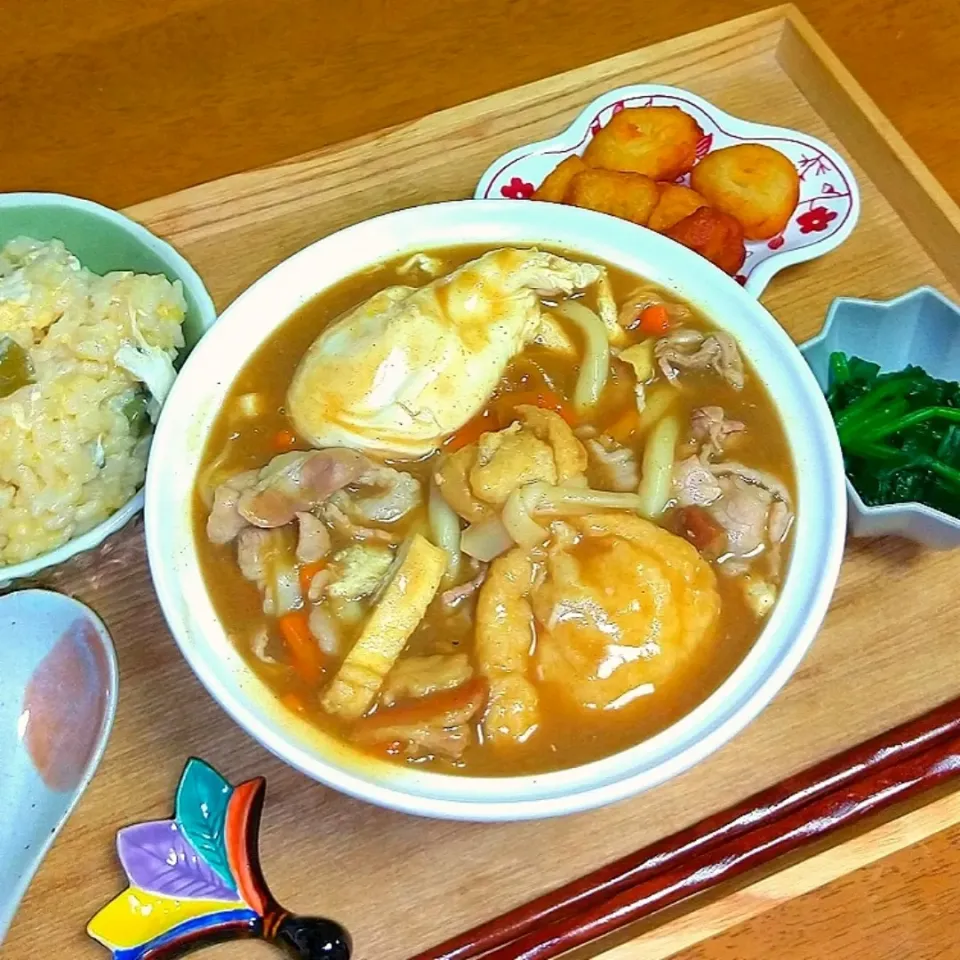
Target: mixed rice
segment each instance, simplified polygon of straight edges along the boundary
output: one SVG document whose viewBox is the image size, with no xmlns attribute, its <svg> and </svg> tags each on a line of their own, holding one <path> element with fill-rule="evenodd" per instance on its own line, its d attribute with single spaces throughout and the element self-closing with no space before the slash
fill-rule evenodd
<svg viewBox="0 0 960 960">
<path fill-rule="evenodd" d="M 133 496 L 144 480 L 151 422 L 174 376 L 172 362 L 184 345 L 182 326 L 187 309 L 181 285 L 164 277 L 120 272 L 100 276 L 83 267 L 61 242 L 17 238 L 0 249 L 0 569 L 44 554 L 105 520 Z"/>
</svg>

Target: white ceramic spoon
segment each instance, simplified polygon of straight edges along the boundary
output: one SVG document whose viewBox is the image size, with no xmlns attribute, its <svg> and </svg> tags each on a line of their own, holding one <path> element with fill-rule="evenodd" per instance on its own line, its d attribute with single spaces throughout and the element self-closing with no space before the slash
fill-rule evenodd
<svg viewBox="0 0 960 960">
<path fill-rule="evenodd" d="M 118 672 L 114 648 L 104 625 L 86 606 L 65 596 L 42 590 L 24 590 L 0 597 L 0 943 L 37 868 L 96 771 L 113 723 L 117 698 Z"/>
</svg>

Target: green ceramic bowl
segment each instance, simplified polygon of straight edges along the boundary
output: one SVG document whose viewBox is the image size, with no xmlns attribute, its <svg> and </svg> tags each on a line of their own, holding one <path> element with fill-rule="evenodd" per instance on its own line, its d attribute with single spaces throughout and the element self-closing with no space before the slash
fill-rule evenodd
<svg viewBox="0 0 960 960">
<path fill-rule="evenodd" d="M 59 239 L 89 269 L 100 274 L 120 270 L 164 275 L 172 281 L 181 280 L 188 310 L 183 328 L 186 344 L 178 359 L 178 368 L 186 355 L 216 320 L 216 308 L 198 273 L 173 247 L 136 222 L 113 210 L 90 201 L 60 194 L 26 193 L 0 194 L 0 248 L 16 236 L 28 236 L 41 240 Z M 99 546 L 109 535 L 122 528 L 143 507 L 143 492 L 139 491 L 132 499 L 104 522 L 53 551 L 23 563 L 0 567 L 0 584 L 36 574 L 40 570 L 59 564 L 79 553 Z"/>
</svg>

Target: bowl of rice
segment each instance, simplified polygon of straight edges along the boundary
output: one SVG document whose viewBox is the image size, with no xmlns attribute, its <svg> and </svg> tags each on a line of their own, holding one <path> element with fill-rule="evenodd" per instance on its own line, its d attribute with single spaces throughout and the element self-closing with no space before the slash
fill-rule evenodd
<svg viewBox="0 0 960 960">
<path fill-rule="evenodd" d="M 215 307 L 198 274 L 174 248 L 125 216 L 93 202 L 58 194 L 0 193 L 0 586 L 31 575 L 98 546 L 143 508 L 142 488 L 153 423 L 184 357 L 216 319 Z"/>
</svg>

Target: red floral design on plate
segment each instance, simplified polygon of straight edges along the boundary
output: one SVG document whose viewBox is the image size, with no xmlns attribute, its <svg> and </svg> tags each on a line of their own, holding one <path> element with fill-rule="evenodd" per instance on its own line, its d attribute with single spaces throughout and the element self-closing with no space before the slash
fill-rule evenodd
<svg viewBox="0 0 960 960">
<path fill-rule="evenodd" d="M 830 211 L 824 206 L 813 207 L 805 213 L 797 217 L 797 223 L 802 234 L 807 234 L 813 232 L 821 232 L 827 229 L 831 221 L 837 218 L 838 214 L 834 211 Z"/>
<path fill-rule="evenodd" d="M 695 150 L 696 159 L 699 160 L 703 158 L 711 149 L 713 141 L 713 134 L 705 134 L 697 143 Z"/>
<path fill-rule="evenodd" d="M 779 235 L 774 237 L 769 240 L 767 245 L 769 249 L 776 250 L 783 246 L 784 242 L 784 237 L 781 235 Z"/>
<path fill-rule="evenodd" d="M 531 197 L 535 190 L 534 185 L 517 177 L 513 177 L 508 185 L 502 186 L 500 191 L 502 196 L 509 199 L 527 199 Z"/>
<path fill-rule="evenodd" d="M 748 277 L 742 274 L 738 274 L 734 276 L 734 280 L 741 285 L 745 285 L 747 281 Z"/>
</svg>

